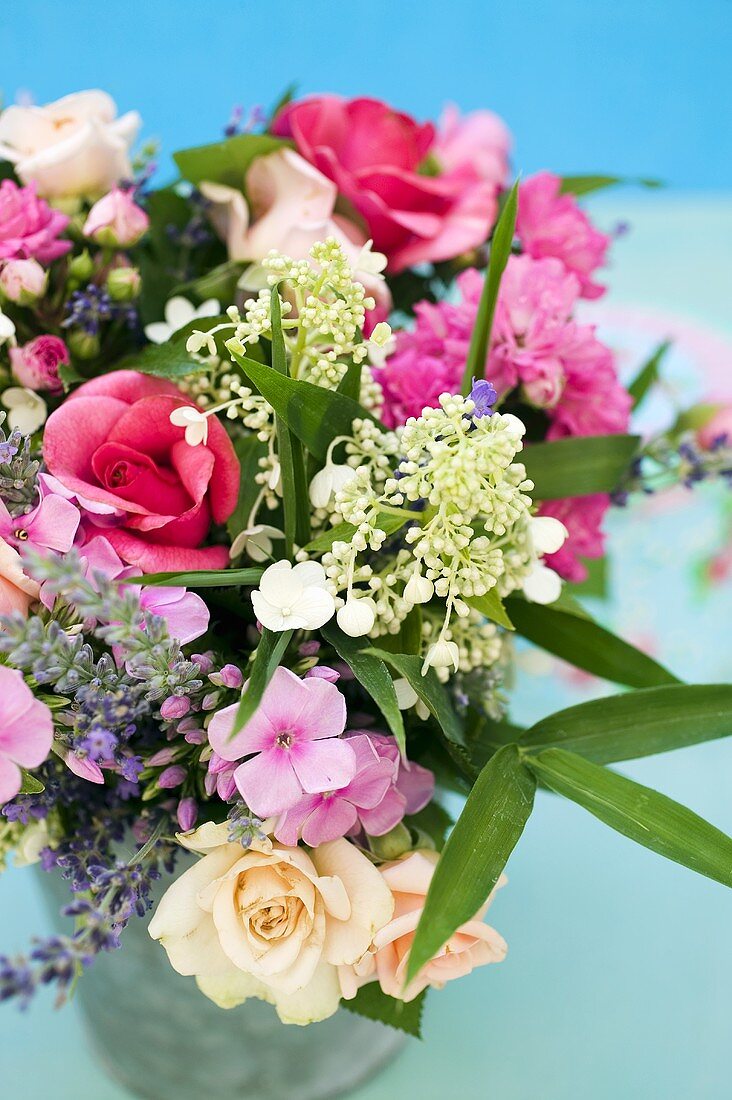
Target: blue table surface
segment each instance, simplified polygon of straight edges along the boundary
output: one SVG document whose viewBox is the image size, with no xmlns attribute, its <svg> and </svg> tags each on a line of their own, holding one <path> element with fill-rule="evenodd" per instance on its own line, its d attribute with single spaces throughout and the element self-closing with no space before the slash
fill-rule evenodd
<svg viewBox="0 0 732 1100">
<path fill-rule="evenodd" d="M 414 1042 L 388 1070 L 354 1094 L 355 1100 L 474 1098 L 617 1100 L 621 1096 L 663 1100 L 718 1100 L 730 1096 L 728 1058 L 732 1003 L 732 895 L 719 885 L 640 849 L 564 800 L 541 794 L 523 838 L 509 864 L 509 882 L 494 904 L 490 918 L 509 941 L 509 958 L 502 965 L 485 968 L 431 996 L 426 1012 L 424 1042 Z M 721 496 L 713 491 L 700 493 L 685 512 L 661 508 L 651 517 L 637 507 L 612 518 L 612 542 L 616 550 L 612 607 L 601 612 L 627 634 L 654 633 L 660 657 L 685 680 L 730 680 L 732 583 L 704 596 L 690 579 L 690 562 L 717 537 Z M 594 204 L 602 224 L 629 219 L 633 231 L 616 246 L 609 308 L 648 306 L 732 336 L 729 306 L 732 283 L 732 198 L 688 196 L 641 197 L 621 193 Z M 127 1094 L 105 1077 L 87 1050 L 76 1006 L 56 1012 L 44 994 L 25 1015 L 5 1005 L 0 1011 L 0 1084 L 31 1100 L 122 1100 Z M 732 831 L 732 751 L 725 741 L 622 766 L 621 770 L 687 804 L 726 831 Z M 0 878 L 1 949 L 21 950 L 32 934 L 50 931 L 33 874 L 12 868 Z M 565 675 L 525 657 L 515 694 L 515 717 L 526 722 L 577 698 Z M 583 687 L 602 695 L 606 685 Z"/>
</svg>

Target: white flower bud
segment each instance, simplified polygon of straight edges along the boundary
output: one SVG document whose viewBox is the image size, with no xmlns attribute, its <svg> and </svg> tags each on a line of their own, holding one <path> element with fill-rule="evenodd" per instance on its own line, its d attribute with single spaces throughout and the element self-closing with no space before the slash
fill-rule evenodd
<svg viewBox="0 0 732 1100">
<path fill-rule="evenodd" d="M 431 599 L 434 593 L 434 584 L 426 577 L 417 573 L 413 573 L 406 584 L 403 595 L 405 600 L 412 605 L 426 603 Z"/>
<path fill-rule="evenodd" d="M 442 639 L 432 645 L 428 650 L 423 667 L 423 674 L 427 667 L 440 668 L 448 668 L 452 666 L 454 671 L 458 672 L 459 662 L 459 648 L 455 642 Z"/>
<path fill-rule="evenodd" d="M 530 531 L 535 550 L 538 556 L 555 553 L 561 548 L 568 536 L 568 530 L 562 522 L 552 516 L 535 516 L 530 518 Z"/>
<path fill-rule="evenodd" d="M 523 591 L 525 596 L 529 601 L 541 604 L 551 604 L 559 598 L 562 588 L 562 581 L 558 574 L 553 570 L 537 561 L 523 583 Z"/>
<path fill-rule="evenodd" d="M 355 471 L 348 465 L 338 465 L 329 463 L 311 479 L 309 490 L 310 501 L 314 508 L 326 508 L 334 494 L 338 493 L 345 485 L 355 477 Z"/>
<path fill-rule="evenodd" d="M 338 611 L 336 616 L 338 625 L 342 631 L 351 637 L 360 637 L 368 634 L 374 626 L 376 615 L 375 605 L 372 599 L 368 597 L 357 598 L 350 596 Z"/>
</svg>

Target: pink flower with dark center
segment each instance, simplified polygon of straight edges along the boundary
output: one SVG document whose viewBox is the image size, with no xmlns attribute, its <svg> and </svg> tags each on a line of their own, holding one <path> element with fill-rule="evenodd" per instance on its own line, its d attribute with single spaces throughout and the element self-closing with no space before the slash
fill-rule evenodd
<svg viewBox="0 0 732 1100">
<path fill-rule="evenodd" d="M 27 515 L 12 517 L 4 502 L 0 501 L 0 537 L 19 551 L 28 548 L 45 555 L 50 551 L 66 554 L 72 547 L 80 520 L 79 510 L 67 500 L 58 495 L 45 495 L 34 509 Z"/>
<path fill-rule="evenodd" d="M 39 766 L 50 753 L 53 740 L 53 722 L 51 712 L 43 702 L 35 698 L 19 671 L 0 665 L 0 805 L 4 804 L 17 795 L 21 786 L 21 768 L 34 768 Z"/>
<path fill-rule="evenodd" d="M 223 709 L 213 716 L 208 730 L 210 743 L 221 758 L 232 761 L 250 757 L 238 766 L 234 775 L 238 790 L 252 812 L 262 817 L 280 814 L 294 806 L 305 793 L 312 794 L 343 788 L 352 780 L 356 772 L 356 754 L 347 741 L 339 739 L 346 722 L 345 700 L 334 684 L 320 678 L 301 679 L 281 665 L 276 670 L 254 715 L 235 736 L 231 736 L 238 703 Z"/>
<path fill-rule="evenodd" d="M 7 179 L 0 182 L 0 260 L 33 258 L 43 264 L 47 264 L 68 252 L 72 246 L 71 242 L 57 239 L 69 224 L 69 216 L 51 208 L 45 200 L 37 196 L 35 185 L 19 186 L 12 180 Z"/>
<path fill-rule="evenodd" d="M 560 193 L 561 178 L 548 172 L 541 172 L 527 180 L 520 186 L 516 230 L 524 251 L 536 259 L 551 257 L 559 259 L 568 271 L 573 272 L 580 282 L 580 292 L 583 297 L 593 299 L 601 296 L 606 289 L 592 280 L 593 273 L 605 263 L 607 250 L 612 239 L 596 229 L 573 195 Z"/>
</svg>

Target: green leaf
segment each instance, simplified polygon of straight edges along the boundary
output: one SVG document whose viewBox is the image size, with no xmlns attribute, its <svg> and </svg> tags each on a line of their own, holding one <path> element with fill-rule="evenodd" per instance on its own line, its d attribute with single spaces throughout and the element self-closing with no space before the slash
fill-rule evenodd
<svg viewBox="0 0 732 1100">
<path fill-rule="evenodd" d="M 258 584 L 263 572 L 263 567 L 250 567 L 246 568 L 217 570 L 205 570 L 186 572 L 168 572 L 152 573 L 124 579 L 123 584 L 130 584 L 181 587 L 197 589 L 201 588 L 253 586 Z"/>
<path fill-rule="evenodd" d="M 68 393 L 74 384 L 85 381 L 84 377 L 70 364 L 60 363 L 58 367 L 58 373 L 59 379 L 63 385 L 64 393 Z"/>
<path fill-rule="evenodd" d="M 514 630 L 514 626 L 500 597 L 495 590 L 491 589 L 485 595 L 466 598 L 468 604 L 487 618 L 509 630 Z"/>
<path fill-rule="evenodd" d="M 422 614 L 420 605 L 414 605 L 401 624 L 399 631 L 395 634 L 388 633 L 380 636 L 378 640 L 379 646 L 391 653 L 419 655 L 422 649 Z"/>
<path fill-rule="evenodd" d="M 655 350 L 651 356 L 642 367 L 632 382 L 628 387 L 628 391 L 633 401 L 633 410 L 638 407 L 652 387 L 658 382 L 661 364 L 671 346 L 671 341 L 663 341 Z"/>
<path fill-rule="evenodd" d="M 572 583 L 571 590 L 574 594 L 602 599 L 607 598 L 610 584 L 610 571 L 607 557 L 591 559 L 582 559 L 587 571 L 587 577 L 583 581 Z"/>
<path fill-rule="evenodd" d="M 294 437 L 285 418 L 275 409 L 278 452 L 281 469 L 285 540 L 285 557 L 291 558 L 294 544 L 301 546 L 309 542 L 310 536 L 310 511 L 303 450 L 298 439 Z M 278 286 L 274 286 L 271 293 L 272 368 L 263 367 L 271 373 L 275 371 L 281 379 L 289 381 L 286 349 L 281 322 L 281 305 Z"/>
<path fill-rule="evenodd" d="M 466 395 L 470 393 L 473 378 L 482 379 L 485 374 L 485 365 L 490 341 L 491 329 L 502 276 L 510 255 L 514 236 L 518 202 L 518 181 L 516 181 L 507 198 L 494 229 L 490 250 L 490 255 L 477 315 L 470 342 L 462 383 L 462 393 Z"/>
<path fill-rule="evenodd" d="M 480 773 L 445 847 L 432 879 L 410 954 L 408 965 L 408 980 L 412 979 L 445 943 L 460 925 L 473 918 L 493 890 L 523 830 L 533 807 L 535 782 L 530 772 L 522 765 L 516 745 L 508 745 L 498 751 Z"/>
<path fill-rule="evenodd" d="M 640 440 L 638 436 L 618 434 L 601 436 L 575 437 L 528 445 L 519 457 L 526 467 L 528 476 L 534 481 L 535 489 L 532 495 L 538 500 L 548 500 L 610 492 L 617 488 L 637 452 Z"/>
<path fill-rule="evenodd" d="M 455 710 L 448 692 L 439 680 L 434 670 L 430 667 L 422 674 L 423 659 L 417 655 L 397 654 L 372 647 L 367 651 L 382 659 L 402 677 L 407 680 L 419 698 L 430 711 L 438 723 L 444 735 L 447 746 L 460 766 L 468 770 L 472 770 L 465 734 L 461 720 Z"/>
<path fill-rule="evenodd" d="M 366 650 L 363 640 L 351 638 L 341 631 L 334 623 L 330 622 L 321 629 L 321 633 L 352 670 L 356 678 L 373 700 L 386 721 L 398 744 L 401 753 L 406 754 L 405 733 L 402 714 L 399 708 L 392 678 L 384 661 Z"/>
<path fill-rule="evenodd" d="M 204 373 L 210 368 L 195 359 L 187 352 L 184 341 L 175 340 L 159 344 L 148 344 L 139 352 L 127 357 L 128 362 L 122 364 L 143 373 L 172 380 L 179 380 L 194 375 Z M 207 327 L 199 323 L 198 328 Z"/>
<path fill-rule="evenodd" d="M 243 693 L 236 713 L 230 736 L 230 740 L 243 728 L 257 710 L 266 689 L 292 637 L 293 630 L 277 633 L 264 628 L 250 668 L 248 684 Z"/>
<path fill-rule="evenodd" d="M 732 886 L 732 839 L 690 810 L 662 794 L 563 749 L 550 748 L 533 757 L 526 757 L 526 763 L 548 787 L 580 805 L 606 824 L 650 850 L 727 886 Z"/>
<path fill-rule="evenodd" d="M 258 439 L 257 435 L 253 433 L 242 436 L 234 441 L 234 446 L 240 465 L 240 481 L 238 501 L 234 511 L 227 522 L 227 530 L 232 540 L 246 528 L 253 506 L 262 488 L 254 479 L 260 471 L 259 460 L 266 454 L 267 445 Z"/>
<path fill-rule="evenodd" d="M 632 687 L 643 688 L 679 682 L 675 676 L 643 652 L 593 621 L 571 609 L 567 610 L 554 604 L 542 605 L 511 596 L 508 601 L 509 612 L 517 632 L 536 645 L 577 667 L 609 681 Z M 572 599 L 568 594 L 564 601 Z M 581 605 L 576 605 L 582 613 Z"/>
<path fill-rule="evenodd" d="M 732 684 L 696 685 L 675 684 L 644 689 L 586 702 L 557 712 L 542 719 L 520 737 L 520 744 L 534 753 L 550 747 L 560 747 L 600 764 L 638 758 L 686 747 L 732 734 Z"/>
<path fill-rule="evenodd" d="M 445 845 L 448 833 L 454 824 L 454 820 L 444 807 L 439 802 L 432 800 L 420 811 L 407 817 L 404 823 L 414 832 L 426 834 L 429 838 L 437 851 L 442 851 Z"/>
<path fill-rule="evenodd" d="M 314 456 L 324 462 L 329 445 L 336 436 L 352 434 L 353 419 L 370 419 L 379 424 L 375 417 L 350 397 L 298 379 L 294 379 L 240 354 L 230 346 L 232 341 L 228 345 L 234 359 L 275 411 Z"/>
<path fill-rule="evenodd" d="M 34 794 L 39 794 L 45 790 L 44 784 L 29 772 L 21 767 L 21 785 L 19 793 L 23 795 Z"/>
<path fill-rule="evenodd" d="M 580 196 L 613 186 L 622 184 L 635 185 L 650 189 L 657 189 L 664 186 L 662 181 L 651 178 L 643 178 L 623 177 L 607 175 L 579 175 L 569 176 L 562 177 L 561 193 L 568 193 Z"/>
<path fill-rule="evenodd" d="M 416 1038 L 421 1038 L 421 1020 L 426 991 L 424 991 L 411 1001 L 407 1003 L 384 993 L 377 982 L 371 982 L 361 987 L 354 998 L 341 1000 L 341 1007 L 351 1012 L 382 1023 L 402 1031 Z"/>
<path fill-rule="evenodd" d="M 362 364 L 353 362 L 348 366 L 344 375 L 337 387 L 337 391 L 345 395 L 358 402 L 360 398 L 362 374 Z"/>
<path fill-rule="evenodd" d="M 308 543 L 303 549 L 311 554 L 324 553 L 330 550 L 334 542 L 339 541 L 350 542 L 356 532 L 356 526 L 343 522 L 327 530 Z M 404 517 L 380 512 L 377 518 L 377 526 L 388 535 L 395 533 L 413 517 L 409 513 L 405 513 Z"/>
<path fill-rule="evenodd" d="M 288 144 L 281 139 L 267 134 L 240 134 L 212 144 L 182 150 L 174 154 L 173 158 L 183 178 L 196 185 L 206 181 L 224 184 L 234 188 L 243 189 L 246 172 L 256 158 L 274 152 Z"/>
</svg>

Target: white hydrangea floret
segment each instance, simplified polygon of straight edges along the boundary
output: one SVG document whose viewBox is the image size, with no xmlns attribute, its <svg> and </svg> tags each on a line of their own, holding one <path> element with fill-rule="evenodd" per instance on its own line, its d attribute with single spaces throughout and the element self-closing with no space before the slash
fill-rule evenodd
<svg viewBox="0 0 732 1100">
<path fill-rule="evenodd" d="M 252 593 L 252 602 L 255 614 L 262 626 L 276 632 L 292 629 L 318 629 L 331 619 L 335 611 L 335 600 L 327 588 L 327 581 L 324 569 L 320 563 L 312 561 L 301 562 L 293 566 L 289 561 L 284 560 L 275 563 L 266 569 L 260 581 L 260 587 Z"/>
</svg>

